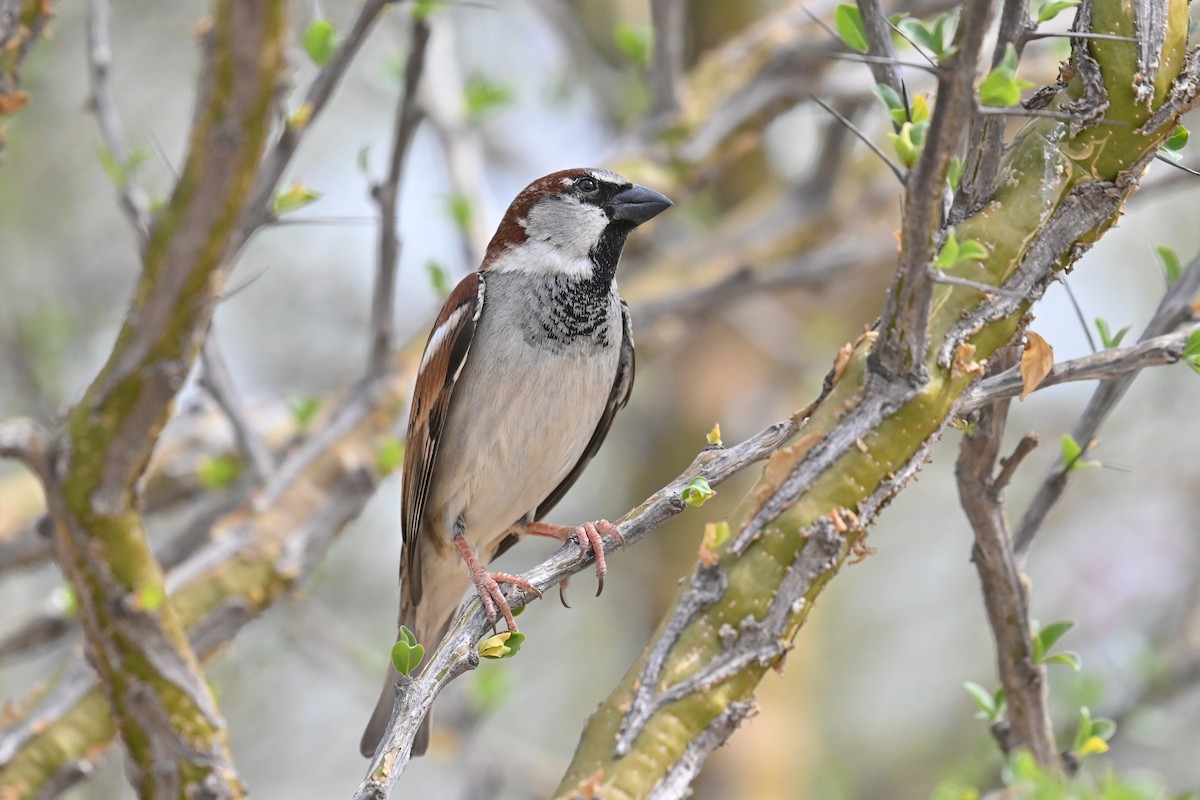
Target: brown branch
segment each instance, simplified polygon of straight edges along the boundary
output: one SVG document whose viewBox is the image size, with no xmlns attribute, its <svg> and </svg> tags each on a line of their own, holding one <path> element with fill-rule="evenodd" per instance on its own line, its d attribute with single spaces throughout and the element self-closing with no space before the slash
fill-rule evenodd
<svg viewBox="0 0 1200 800">
<path fill-rule="evenodd" d="M 677 113 L 683 102 L 683 96 L 686 88 L 684 64 L 687 27 L 687 3 L 683 0 L 651 0 L 651 16 L 653 27 L 653 57 L 650 64 L 647 79 L 654 98 L 653 107 L 648 116 L 652 118 L 665 118 Z"/>
<path fill-rule="evenodd" d="M 251 4 L 217 0 L 212 25 L 204 37 L 205 57 L 186 163 L 170 199 L 144 248 L 142 271 L 131 308 L 108 361 L 72 412 L 55 452 L 55 470 L 47 488 L 47 501 L 55 526 L 55 555 L 75 594 L 92 664 L 111 703 L 126 749 L 129 780 L 143 796 L 185 795 L 201 789 L 231 798 L 243 795 L 233 767 L 224 723 L 163 583 L 161 568 L 149 548 L 137 506 L 137 485 L 206 329 L 228 265 L 224 256 L 266 143 L 280 74 L 287 26 L 282 0 Z"/>
<path fill-rule="evenodd" d="M 4 54 L 0 61 L 0 157 L 4 155 L 5 133 L 3 123 L 6 118 L 15 114 L 29 102 L 29 94 L 22 89 L 21 73 L 24 62 L 34 45 L 42 38 L 54 16 L 53 3 L 49 0 L 0 0 L 0 54 Z"/>
<path fill-rule="evenodd" d="M 423 20 L 413 20 L 409 51 L 405 66 L 403 90 L 397 106 L 393 129 L 393 140 L 386 178 L 372 187 L 371 193 L 380 210 L 377 270 L 371 313 L 371 336 L 368 374 L 375 376 L 383 374 L 389 366 L 393 345 L 395 288 L 400 246 L 396 228 L 400 181 L 406 156 L 414 134 L 422 116 L 417 100 L 417 92 L 425 62 L 425 52 L 430 33 L 428 24 Z"/>
<path fill-rule="evenodd" d="M 1017 567 L 1002 500 L 1002 490 L 1024 453 L 1033 447 L 1028 438 L 1006 462 L 999 476 L 993 477 L 1010 403 L 1004 400 L 980 411 L 971 432 L 963 437 L 956 469 L 960 500 L 976 536 L 971 556 L 980 577 L 986 610 L 996 644 L 998 668 L 1007 704 L 1008 727 L 998 739 L 1006 754 L 1018 748 L 1027 748 L 1042 765 L 1056 768 L 1060 763 L 1049 714 L 1045 667 L 1033 661 L 1027 582 Z M 1017 348 L 1009 348 L 1006 363 L 1014 362 Z"/>
<path fill-rule="evenodd" d="M 1138 347 L 1153 348 L 1151 341 L 1174 329 L 1193 317 L 1192 300 L 1200 289 L 1200 256 L 1196 256 L 1180 278 L 1170 286 L 1140 338 Z M 1066 490 L 1068 471 L 1061 463 L 1056 463 L 1049 470 L 1016 529 L 1014 536 L 1015 549 L 1019 559 L 1026 558 L 1035 536 L 1051 510 Z M 1122 376 L 1107 380 L 1097 388 L 1072 432 L 1073 438 L 1085 446 L 1095 438 L 1101 426 L 1132 384 L 1142 366 L 1135 363 Z"/>
<path fill-rule="evenodd" d="M 934 285 L 931 272 L 939 230 L 949 162 L 973 116 L 975 105 L 974 80 L 980 50 L 991 19 L 992 0 L 983 0 L 964 5 L 955 38 L 956 51 L 942 61 L 937 93 L 937 101 L 921 156 L 915 168 L 909 172 L 901 233 L 901 257 L 879 328 L 880 338 L 871 356 L 872 371 L 889 376 L 910 376 L 917 384 L 925 380 L 929 311 Z"/>
<path fill-rule="evenodd" d="M 199 384 L 206 389 L 225 414 L 233 430 L 240 449 L 246 459 L 257 482 L 264 482 L 274 470 L 275 459 L 270 450 L 247 419 L 243 405 L 224 357 L 210 331 L 201 352 L 202 369 L 199 376 Z"/>
<path fill-rule="evenodd" d="M 869 63 L 869 67 L 876 84 L 888 86 L 900 97 L 904 98 L 908 96 L 907 90 L 894 65 L 896 54 L 892 44 L 892 31 L 880 0 L 855 0 L 864 25 L 869 49 L 868 54 L 876 59 Z M 893 121 L 893 127 L 899 129 L 900 124 Z"/>
<path fill-rule="evenodd" d="M 144 246 L 149 235 L 151 222 L 148 198 L 132 177 L 128 149 L 125 144 L 123 129 L 113 93 L 110 73 L 112 61 L 109 33 L 109 4 L 107 0 L 89 0 L 88 9 L 87 44 L 90 94 L 87 105 L 96 117 L 109 155 L 120 171 L 117 188 L 121 208 L 137 234 L 139 245 Z"/>
</svg>

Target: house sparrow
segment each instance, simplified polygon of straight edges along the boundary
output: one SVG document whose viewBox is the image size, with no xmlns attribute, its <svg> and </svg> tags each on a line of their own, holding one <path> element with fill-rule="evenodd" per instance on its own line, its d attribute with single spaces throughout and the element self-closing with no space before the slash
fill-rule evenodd
<svg viewBox="0 0 1200 800">
<path fill-rule="evenodd" d="M 465 277 L 449 295 L 429 336 L 418 372 L 409 423 L 403 471 L 401 593 L 399 620 L 431 651 L 442 638 L 465 591 L 473 583 L 493 624 L 502 617 L 511 631 L 518 629 L 499 584 L 508 583 L 536 593 L 536 588 L 516 576 L 487 570 L 487 564 L 525 534 L 577 539 L 582 552 L 594 552 L 600 590 L 606 569 L 602 533 L 623 541 L 615 526 L 603 520 L 571 528 L 538 521 L 563 497 L 598 450 L 617 412 L 628 400 L 634 376 L 634 348 L 628 306 L 618 293 L 614 272 L 629 232 L 672 205 L 668 198 L 602 169 L 573 169 L 553 173 L 532 183 L 514 199 L 488 246 L 480 270 Z M 359 747 L 364 756 L 372 757 L 391 717 L 397 674 L 393 667 Z M 412 746 L 414 756 L 428 747 L 428 716 Z"/>
</svg>

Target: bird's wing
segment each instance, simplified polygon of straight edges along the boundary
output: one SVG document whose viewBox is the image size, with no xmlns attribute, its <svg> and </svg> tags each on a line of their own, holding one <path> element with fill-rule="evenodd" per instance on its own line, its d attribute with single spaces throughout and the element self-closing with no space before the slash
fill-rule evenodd
<svg viewBox="0 0 1200 800">
<path fill-rule="evenodd" d="M 556 505 L 573 485 L 601 446 L 611 427 L 617 411 L 627 404 L 634 380 L 635 356 L 631 317 L 627 303 L 621 297 L 622 338 L 616 375 L 603 413 L 591 438 L 578 461 L 566 477 L 537 508 L 534 518 L 540 520 Z"/>
<path fill-rule="evenodd" d="M 437 455 L 455 386 L 466 362 L 484 302 L 485 281 L 482 273 L 476 272 L 464 277 L 449 295 L 438 316 L 426 345 L 417 376 L 408 426 L 402 488 L 402 521 L 403 555 L 401 563 L 401 583 L 407 599 L 414 608 L 422 595 L 418 540 L 422 518 L 429 495 Z"/>
</svg>

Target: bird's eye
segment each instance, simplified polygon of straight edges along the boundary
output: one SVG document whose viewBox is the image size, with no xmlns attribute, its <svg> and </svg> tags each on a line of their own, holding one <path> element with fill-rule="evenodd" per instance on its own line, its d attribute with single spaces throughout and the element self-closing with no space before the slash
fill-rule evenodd
<svg viewBox="0 0 1200 800">
<path fill-rule="evenodd" d="M 582 177 L 576 180 L 576 187 L 582 192 L 588 194 L 592 194 L 598 190 L 598 183 L 592 177 Z"/>
</svg>

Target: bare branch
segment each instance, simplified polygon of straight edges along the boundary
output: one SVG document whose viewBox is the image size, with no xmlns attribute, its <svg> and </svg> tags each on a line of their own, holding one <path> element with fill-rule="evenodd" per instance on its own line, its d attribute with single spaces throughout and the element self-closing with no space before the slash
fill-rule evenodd
<svg viewBox="0 0 1200 800">
<path fill-rule="evenodd" d="M 892 161 L 882 149 L 868 136 L 838 111 L 814 95 L 811 99 L 836 119 L 848 130 L 852 133 L 886 164 L 902 185 L 906 182 L 907 175 L 896 163 Z"/>
<path fill-rule="evenodd" d="M 1038 391 L 1062 383 L 1091 380 L 1117 380 L 1138 372 L 1146 367 L 1177 363 L 1188 339 L 1200 326 L 1191 326 L 1182 330 L 1142 341 L 1135 345 L 1105 350 L 1080 358 L 1058 363 L 1038 387 Z M 1019 366 L 999 374 L 985 378 L 965 394 L 957 412 L 964 416 L 996 401 L 1017 397 L 1023 391 Z"/>
<path fill-rule="evenodd" d="M 975 541 L 972 558 L 981 579 L 985 605 L 996 644 L 998 668 L 1007 703 L 1009 724 L 1004 736 L 997 737 L 1006 754 L 1018 748 L 1027 748 L 1041 764 L 1052 767 L 1060 763 L 1049 714 L 1045 667 L 1033 661 L 1028 595 L 1025 581 L 1016 564 L 1010 534 L 1003 510 L 1001 478 L 992 478 L 1010 404 L 1004 400 L 979 412 L 973 432 L 963 437 L 956 469 L 960 500 L 974 531 Z M 1002 476 L 1006 484 L 1022 454 L 1032 448 L 1027 438 L 1003 469 Z M 1017 348 L 1011 347 L 1001 358 L 1000 364 L 1011 364 L 1016 361 Z"/>
<path fill-rule="evenodd" d="M 113 93 L 110 73 L 112 60 L 109 32 L 109 0 L 89 0 L 87 36 L 90 93 L 88 105 L 96 117 L 108 153 L 119 169 L 117 188 L 121 208 L 138 237 L 139 245 L 143 246 L 148 238 L 151 223 L 148 199 L 143 191 L 133 179 L 129 152 L 125 144 L 123 129 Z"/>
<path fill-rule="evenodd" d="M 0 423 L 0 458 L 13 459 L 21 462 L 44 480 L 49 476 L 49 435 L 40 424 L 29 418 L 15 418 Z"/>
<path fill-rule="evenodd" d="M 1168 331 L 1173 331 L 1192 316 L 1192 299 L 1200 289 L 1200 256 L 1196 256 L 1179 279 L 1170 286 L 1139 340 L 1138 347 L 1154 348 L 1156 339 Z M 1035 535 L 1051 510 L 1066 489 L 1068 472 L 1061 464 L 1054 464 L 1046 476 L 1017 527 L 1014 537 L 1015 549 L 1019 559 L 1026 558 Z M 1087 443 L 1094 439 L 1100 427 L 1124 395 L 1146 362 L 1134 363 L 1135 368 L 1127 370 L 1119 377 L 1108 379 L 1097 388 L 1071 434 L 1077 442 Z M 1179 346 L 1173 358 L 1177 359 L 1183 345 L 1177 339 L 1187 340 L 1182 333 L 1166 346 Z"/>
<path fill-rule="evenodd" d="M 682 103 L 682 96 L 686 86 L 684 68 L 685 40 L 687 17 L 687 5 L 685 0 L 651 0 L 651 16 L 654 34 L 653 42 L 654 52 L 647 79 L 654 97 L 654 106 L 650 117 L 664 117 L 676 114 Z"/>
<path fill-rule="evenodd" d="M 459 612 L 446 635 L 416 678 L 401 677 L 393 716 L 356 796 L 361 799 L 387 797 L 409 761 L 412 741 L 433 700 L 449 682 L 478 664 L 477 644 L 491 627 L 478 598 L 472 597 Z M 631 546 L 667 520 L 686 509 L 681 495 L 690 480 L 699 475 L 715 486 L 749 466 L 766 458 L 788 440 L 798 427 L 797 418 L 790 418 L 770 426 L 741 444 L 727 448 L 707 449 L 699 454 L 686 471 L 623 518 L 619 525 L 627 546 Z M 547 559 L 521 576 L 544 593 L 568 577 L 588 568 L 593 562 L 593 555 L 581 556 L 578 546 L 568 543 Z M 511 587 L 507 594 L 514 609 L 532 602 L 536 596 Z M 605 540 L 606 551 L 618 545 L 610 538 Z"/>
<path fill-rule="evenodd" d="M 406 156 L 414 134 L 422 115 L 417 104 L 417 91 L 424 65 L 426 48 L 429 38 L 429 26 L 424 20 L 417 19 L 412 22 L 409 51 L 406 61 L 402 93 L 397 105 L 393 129 L 393 139 L 386 178 L 372 187 L 371 194 L 379 206 L 380 218 L 377 270 L 371 313 L 371 337 L 368 375 L 381 376 L 388 368 L 393 344 L 395 286 L 400 244 L 395 225 L 399 196 L 399 185 Z"/>
<path fill-rule="evenodd" d="M 274 457 L 264 441 L 255 431 L 247 418 L 231 374 L 215 339 L 210 333 L 202 349 L 202 368 L 198 382 L 209 392 L 228 418 L 240 448 L 245 455 L 254 476 L 259 483 L 264 482 L 274 470 L 275 462 Z"/>
<path fill-rule="evenodd" d="M 889 86 L 899 97 L 907 97 L 908 94 L 902 80 L 891 62 L 895 62 L 896 56 L 892 43 L 890 26 L 880 0 L 855 0 L 863 22 L 869 49 L 867 54 L 873 58 L 869 65 L 875 83 Z M 899 128 L 899 124 L 894 122 L 894 127 Z"/>
</svg>

